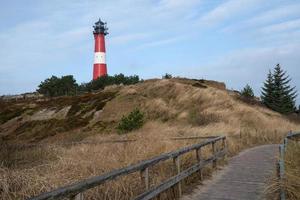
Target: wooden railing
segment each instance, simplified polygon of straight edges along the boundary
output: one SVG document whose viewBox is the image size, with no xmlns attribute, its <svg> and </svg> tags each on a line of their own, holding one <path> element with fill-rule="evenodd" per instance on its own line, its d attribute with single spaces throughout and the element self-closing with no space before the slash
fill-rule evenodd
<svg viewBox="0 0 300 200">
<path fill-rule="evenodd" d="M 59 188 L 52 191 L 41 194 L 35 197 L 29 198 L 29 200 L 42 200 L 55 199 L 68 198 L 72 200 L 83 200 L 85 191 L 100 185 L 107 181 L 112 180 L 118 177 L 130 174 L 136 172 L 140 172 L 141 176 L 141 181 L 145 188 L 145 192 L 133 198 L 137 200 L 146 200 L 151 199 L 163 192 L 172 187 L 177 187 L 178 191 L 178 196 L 181 196 L 182 192 L 182 180 L 194 173 L 199 171 L 202 178 L 202 169 L 209 164 L 212 163 L 213 168 L 216 168 L 218 159 L 226 157 L 226 137 L 222 136 L 213 138 L 201 143 L 182 148 L 178 150 L 160 155 L 151 159 L 143 161 L 137 164 L 116 170 L 110 172 L 106 174 L 81 181 L 74 184 Z M 149 168 L 159 163 L 169 159 L 173 159 L 177 174 L 165 181 L 151 188 L 150 189 Z M 185 170 L 181 170 L 180 157 L 185 154 L 192 151 L 195 151 L 195 158 L 197 159 L 197 163 Z M 204 159 L 201 155 L 201 149 L 211 144 L 212 154 L 209 158 Z M 221 148 L 216 148 L 218 142 Z"/>
<path fill-rule="evenodd" d="M 279 154 L 278 167 L 278 171 L 277 173 L 281 184 L 280 193 L 280 200 L 285 200 L 286 198 L 285 190 L 282 183 L 285 177 L 285 152 L 287 148 L 288 142 L 290 140 L 295 140 L 300 141 L 300 133 L 293 133 L 291 132 L 285 137 L 284 142 L 284 143 L 279 145 Z"/>
</svg>

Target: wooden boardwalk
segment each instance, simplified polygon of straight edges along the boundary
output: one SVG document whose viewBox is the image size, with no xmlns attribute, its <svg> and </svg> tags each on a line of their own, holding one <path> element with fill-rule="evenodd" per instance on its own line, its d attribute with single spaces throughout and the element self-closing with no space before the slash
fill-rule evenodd
<svg viewBox="0 0 300 200">
<path fill-rule="evenodd" d="M 195 189 L 191 194 L 183 196 L 181 200 L 259 200 L 264 199 L 263 193 L 266 185 L 267 177 L 271 176 L 275 169 L 276 157 L 278 150 L 278 145 L 264 145 L 249 149 L 230 159 L 228 165 L 223 169 L 218 171 L 213 175 L 212 180 L 206 181 Z"/>
</svg>

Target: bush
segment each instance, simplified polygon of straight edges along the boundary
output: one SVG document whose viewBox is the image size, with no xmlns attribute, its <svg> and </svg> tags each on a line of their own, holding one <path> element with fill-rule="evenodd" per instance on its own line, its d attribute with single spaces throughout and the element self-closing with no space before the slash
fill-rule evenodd
<svg viewBox="0 0 300 200">
<path fill-rule="evenodd" d="M 241 92 L 241 95 L 244 97 L 249 98 L 253 98 L 254 97 L 254 93 L 252 88 L 247 84 Z"/>
<path fill-rule="evenodd" d="M 113 76 L 108 75 L 99 77 L 98 79 L 90 81 L 90 82 L 78 85 L 76 81 L 72 75 L 70 75 L 59 77 L 53 76 L 41 82 L 37 90 L 39 93 L 49 97 L 64 96 L 64 95 L 71 96 L 76 95 L 79 93 L 91 92 L 95 90 L 98 90 L 103 89 L 107 86 L 117 84 L 129 85 L 138 83 L 140 80 L 139 76 L 135 75 L 131 76 L 126 76 L 123 74 L 117 74 Z"/>
<path fill-rule="evenodd" d="M 123 116 L 117 128 L 120 134 L 126 133 L 139 128 L 144 124 L 144 113 L 142 113 L 139 109 L 135 109 L 127 116 Z"/>
<path fill-rule="evenodd" d="M 163 78 L 161 79 L 171 79 L 172 77 L 172 75 L 167 73 L 161 77 Z"/>
<path fill-rule="evenodd" d="M 75 95 L 78 85 L 76 82 L 76 81 L 72 75 L 68 75 L 66 76 L 62 76 L 61 78 L 54 76 L 48 78 L 40 83 L 37 90 L 39 93 L 49 97 L 61 96 L 66 95 Z"/>
<path fill-rule="evenodd" d="M 90 92 L 94 90 L 104 89 L 107 86 L 115 84 L 119 84 L 128 85 L 135 84 L 139 82 L 140 82 L 139 76 L 135 75 L 131 76 L 126 76 L 123 74 L 117 74 L 113 76 L 105 75 L 107 76 L 102 76 L 95 80 L 90 81 L 92 82 L 86 83 L 82 83 L 79 87 L 79 91 L 84 92 Z"/>
</svg>

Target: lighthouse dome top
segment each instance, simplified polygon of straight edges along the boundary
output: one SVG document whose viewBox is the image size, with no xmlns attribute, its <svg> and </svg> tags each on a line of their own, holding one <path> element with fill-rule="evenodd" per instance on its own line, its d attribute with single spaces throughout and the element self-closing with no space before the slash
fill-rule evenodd
<svg viewBox="0 0 300 200">
<path fill-rule="evenodd" d="M 95 24 L 93 27 L 94 29 L 93 33 L 96 34 L 102 34 L 106 35 L 108 34 L 107 29 L 108 31 L 107 24 L 108 23 L 101 21 L 100 17 L 99 19 Z"/>
</svg>

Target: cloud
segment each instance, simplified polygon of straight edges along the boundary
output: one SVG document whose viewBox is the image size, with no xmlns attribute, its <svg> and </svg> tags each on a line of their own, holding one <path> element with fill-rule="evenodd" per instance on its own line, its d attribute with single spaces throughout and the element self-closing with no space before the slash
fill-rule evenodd
<svg viewBox="0 0 300 200">
<path fill-rule="evenodd" d="M 224 28 L 223 27 L 223 32 L 228 33 L 235 33 L 243 31 L 247 31 L 255 29 L 272 24 L 277 23 L 286 22 L 284 21 L 292 20 L 295 18 L 300 17 L 300 12 L 299 14 L 300 7 L 300 3 L 294 3 L 292 4 L 275 6 L 275 8 L 273 7 L 263 12 L 257 14 L 241 21 L 239 21 Z"/>
<path fill-rule="evenodd" d="M 299 18 L 300 3 L 295 3 L 289 5 L 281 6 L 271 9 L 256 16 L 250 19 L 245 21 L 244 24 L 249 25 L 247 26 L 251 25 L 255 26 L 270 23 L 271 21 L 271 23 L 277 20 L 286 20 L 286 18 L 296 17 L 298 16 Z"/>
<path fill-rule="evenodd" d="M 178 42 L 187 38 L 184 36 L 175 36 L 177 37 L 165 38 L 149 42 L 147 42 L 137 47 L 136 50 L 144 49 L 146 48 L 159 46 L 169 44 Z"/>
<path fill-rule="evenodd" d="M 201 25 L 207 25 L 211 26 L 219 24 L 224 21 L 234 17 L 242 14 L 245 12 L 249 12 L 261 2 L 263 1 L 259 0 L 237 0 L 239 1 L 234 0 L 230 0 L 218 6 L 212 10 L 205 14 L 200 18 L 198 23 Z"/>
<path fill-rule="evenodd" d="M 280 32 L 287 32 L 293 30 L 300 30 L 300 17 L 299 19 L 293 20 L 288 21 L 271 25 L 265 27 L 260 29 L 260 31 L 264 34 L 268 34 Z"/>
</svg>

